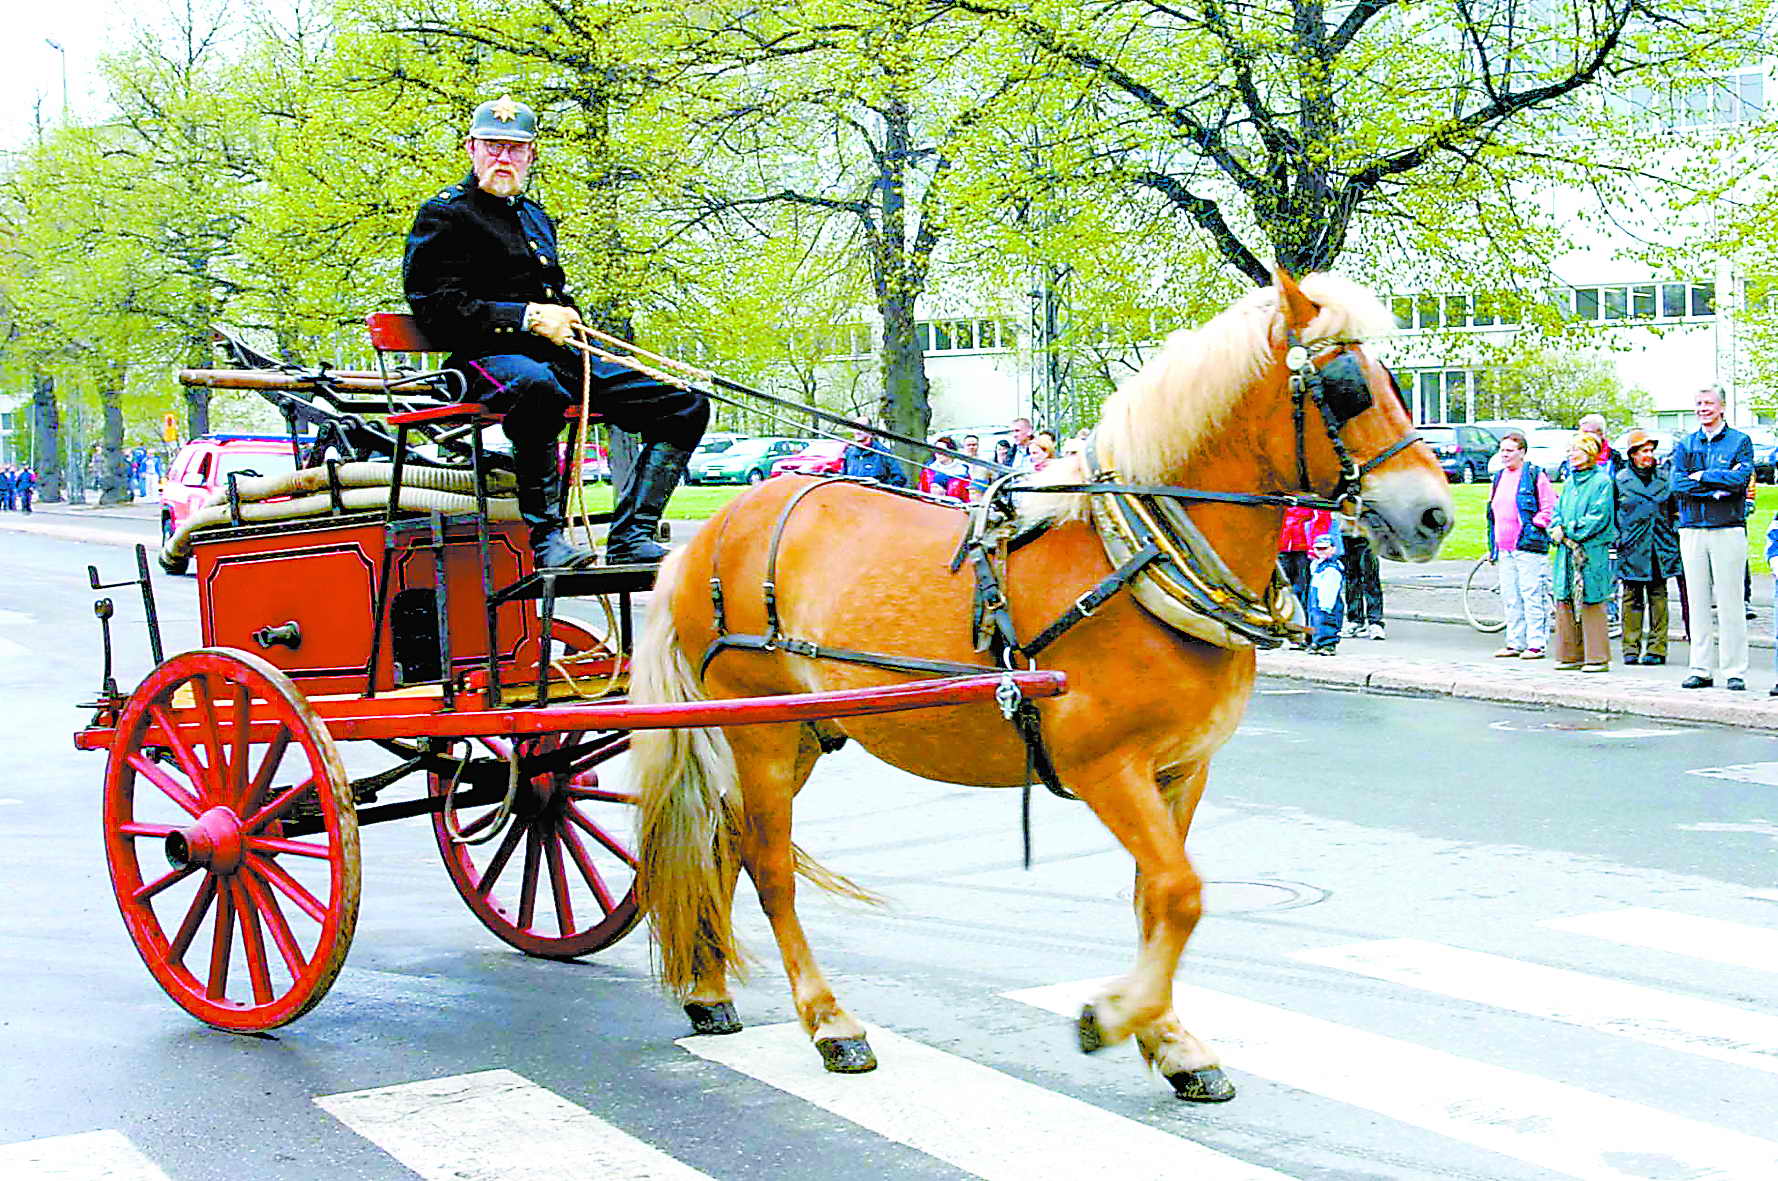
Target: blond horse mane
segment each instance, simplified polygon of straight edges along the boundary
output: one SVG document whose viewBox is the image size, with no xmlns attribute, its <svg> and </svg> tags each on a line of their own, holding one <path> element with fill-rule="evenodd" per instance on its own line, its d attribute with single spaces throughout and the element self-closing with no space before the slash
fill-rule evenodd
<svg viewBox="0 0 1778 1181">
<path fill-rule="evenodd" d="M 1099 462 L 1132 483 L 1166 483 L 1176 476 L 1199 446 L 1217 433 L 1246 390 L 1266 371 L 1286 336 L 1276 285 L 1254 290 L 1198 328 L 1173 332 L 1155 355 L 1105 402 L 1095 433 Z M 1300 337 L 1304 343 L 1333 339 L 1364 340 L 1392 332 L 1395 318 L 1376 295 L 1348 278 L 1327 272 L 1303 277 L 1299 288 L 1318 310 Z M 1029 519 L 1086 519 L 1088 506 L 1084 495 L 1033 498 L 1022 515 Z M 1032 480 L 1036 484 L 1076 482 L 1087 476 L 1082 459 L 1072 456 L 1049 465 Z"/>
</svg>

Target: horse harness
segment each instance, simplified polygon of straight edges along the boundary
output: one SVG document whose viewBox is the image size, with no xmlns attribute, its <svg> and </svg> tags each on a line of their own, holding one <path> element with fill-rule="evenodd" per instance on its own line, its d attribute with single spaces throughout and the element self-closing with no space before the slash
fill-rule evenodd
<svg viewBox="0 0 1778 1181">
<path fill-rule="evenodd" d="M 1179 632 L 1221 647 L 1277 647 L 1301 630 L 1295 598 L 1276 572 L 1264 593 L 1254 594 L 1230 571 L 1184 510 L 1191 503 L 1314 508 L 1355 516 L 1361 509 L 1360 485 L 1365 474 L 1419 440 L 1413 431 L 1361 464 L 1354 461 L 1340 436 L 1345 424 L 1372 406 L 1372 394 L 1348 341 L 1325 342 L 1341 351 L 1321 367 L 1291 332 L 1287 351 L 1301 488 L 1309 490 L 1304 441 L 1306 402 L 1314 400 L 1341 468 L 1332 496 L 1222 492 L 1120 482 L 1114 470 L 1100 467 L 1091 436 L 1084 454 L 1092 478 L 1077 484 L 1020 485 L 1018 473 L 1004 472 L 988 489 L 974 510 L 949 568 L 954 572 L 968 562 L 975 578 L 971 624 L 974 648 L 1010 672 L 1021 658 L 1031 667 L 1044 650 L 1128 586 L 1143 607 Z M 1030 640 L 1019 639 L 1002 579 L 1008 555 L 1043 535 L 1045 523 L 1014 530 L 1018 516 L 1014 495 L 1088 494 L 1095 527 L 1114 569 Z M 955 508 L 955 501 L 842 475 L 806 485 L 784 502 L 770 536 L 762 589 L 767 630 L 762 636 L 729 632 L 718 560 L 722 537 L 718 534 L 710 582 L 715 637 L 703 653 L 699 674 L 723 651 L 783 652 L 812 659 L 834 660 L 905 673 L 946 676 L 979 675 L 982 665 L 838 648 L 783 633 L 775 576 L 781 541 L 791 515 L 808 495 L 835 484 L 848 483 Z M 1008 676 L 995 696 L 1027 750 L 1026 861 L 1029 865 L 1029 784 L 1034 778 L 1063 799 L 1078 799 L 1061 782 L 1042 739 L 1040 714 Z"/>
</svg>

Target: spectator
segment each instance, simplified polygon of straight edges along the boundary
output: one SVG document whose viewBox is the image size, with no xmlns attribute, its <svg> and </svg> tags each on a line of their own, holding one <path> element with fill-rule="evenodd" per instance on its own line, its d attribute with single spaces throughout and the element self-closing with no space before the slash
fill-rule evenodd
<svg viewBox="0 0 1778 1181">
<path fill-rule="evenodd" d="M 1053 433 L 1047 430 L 1035 432 L 1028 445 L 1028 452 L 1031 458 L 1032 470 L 1041 470 L 1056 458 L 1059 452 L 1058 443 Z"/>
<path fill-rule="evenodd" d="M 1608 552 L 1616 535 L 1612 483 L 1598 466 L 1599 444 L 1597 437 L 1586 432 L 1575 435 L 1568 457 L 1570 477 L 1559 494 L 1548 533 L 1554 544 L 1553 577 L 1557 638 L 1557 670 L 1609 671 L 1609 643 L 1604 601 L 1612 594 Z"/>
<path fill-rule="evenodd" d="M 0 511 L 14 511 L 17 486 L 15 470 L 11 464 L 0 467 Z"/>
<path fill-rule="evenodd" d="M 1499 450 L 1503 467 L 1494 477 L 1486 514 L 1489 559 L 1497 566 L 1506 624 L 1505 644 L 1495 655 L 1504 658 L 1543 659 L 1550 623 L 1550 591 L 1549 528 L 1555 508 L 1555 494 L 1547 474 L 1526 460 L 1526 439 L 1523 433 L 1512 429 L 1502 435 Z"/>
<path fill-rule="evenodd" d="M 1719 664 L 1729 690 L 1744 690 L 1749 653 L 1741 588 L 1746 561 L 1745 492 L 1753 471 L 1752 443 L 1746 434 L 1726 425 L 1721 391 L 1713 386 L 1700 389 L 1693 399 L 1700 428 L 1677 441 L 1670 462 L 1677 512 L 1677 527 L 1688 602 L 1691 633 L 1690 672 L 1682 688 L 1712 687 Z M 1720 632 L 1720 660 L 1715 646 Z"/>
<path fill-rule="evenodd" d="M 1312 539 L 1327 532 L 1333 523 L 1331 512 L 1303 507 L 1285 508 L 1279 541 L 1279 566 L 1287 583 L 1303 608 L 1307 619 L 1309 600 L 1309 586 L 1312 564 L 1310 553 Z M 1308 648 L 1307 639 L 1296 642 L 1298 648 Z"/>
<path fill-rule="evenodd" d="M 33 470 L 27 467 L 18 469 L 17 492 L 23 513 L 29 514 L 33 512 L 32 503 L 37 479 Z"/>
<path fill-rule="evenodd" d="M 1620 581 L 1623 658 L 1626 665 L 1665 665 L 1670 621 L 1666 579 L 1678 572 L 1680 564 L 1673 492 L 1669 474 L 1658 466 L 1655 459 L 1656 440 L 1645 431 L 1637 427 L 1626 434 L 1620 451 L 1625 459 L 1614 479 L 1617 535 L 1617 574 Z"/>
<path fill-rule="evenodd" d="M 875 437 L 871 431 L 860 429 L 854 433 L 854 441 L 846 449 L 843 456 L 843 471 L 845 475 L 875 480 L 887 485 L 905 487 L 906 479 L 899 464 L 890 457 L 875 449 L 873 442 Z"/>
<path fill-rule="evenodd" d="M 931 492 L 959 499 L 968 499 L 969 473 L 967 464 L 962 460 L 936 453 L 934 459 L 926 470 L 926 482 Z M 957 445 L 953 437 L 941 434 L 936 441 L 936 445 L 957 451 Z"/>
<path fill-rule="evenodd" d="M 1344 611 L 1343 595 L 1345 576 L 1336 548 L 1338 534 L 1330 530 L 1317 535 L 1311 543 L 1310 558 L 1309 592 L 1305 605 L 1310 634 L 1310 652 L 1319 655 L 1334 655 L 1337 648 Z"/>
<path fill-rule="evenodd" d="M 1029 472 L 1035 470 L 1035 460 L 1030 447 L 1033 437 L 1032 424 L 1028 418 L 1020 417 L 1014 419 L 1010 425 L 1013 432 L 1012 457 L 1009 462 L 1016 472 Z"/>
<path fill-rule="evenodd" d="M 1614 476 L 1620 464 L 1620 457 L 1612 447 L 1607 433 L 1605 420 L 1601 414 L 1591 413 L 1582 417 L 1577 424 L 1577 431 L 1591 435 L 1597 439 L 1600 447 L 1600 456 L 1598 464 L 1600 471 L 1608 477 Z"/>
<path fill-rule="evenodd" d="M 1010 440 L 1001 439 L 996 441 L 995 446 L 994 462 L 1008 467 L 1014 466 L 1014 445 Z"/>
<path fill-rule="evenodd" d="M 1346 581 L 1344 595 L 1348 635 L 1380 641 L 1386 639 L 1380 562 L 1369 538 L 1355 520 L 1346 519 L 1342 525 L 1343 541 L 1343 564 Z"/>
</svg>

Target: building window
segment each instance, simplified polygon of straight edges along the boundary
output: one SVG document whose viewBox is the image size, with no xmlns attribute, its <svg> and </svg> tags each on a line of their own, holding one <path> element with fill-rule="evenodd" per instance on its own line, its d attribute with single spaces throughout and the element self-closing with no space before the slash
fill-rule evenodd
<svg viewBox="0 0 1778 1181">
<path fill-rule="evenodd" d="M 1017 333 L 1013 323 L 992 318 L 972 318 L 919 321 L 916 326 L 916 339 L 925 352 L 1008 351 L 1016 347 Z"/>
<path fill-rule="evenodd" d="M 1409 411 L 1416 422 L 1424 424 L 1458 423 L 1471 421 L 1473 417 L 1473 379 L 1470 370 L 1457 368 L 1401 370 L 1397 376 L 1409 405 Z"/>
<path fill-rule="evenodd" d="M 1675 283 L 1588 286 L 1557 290 L 1551 294 L 1553 301 L 1567 319 L 1590 323 L 1618 323 L 1709 318 L 1715 315 L 1715 285 L 1711 283 Z"/>
<path fill-rule="evenodd" d="M 1764 73 L 1761 67 L 1751 67 L 1681 88 L 1634 86 L 1607 99 L 1611 110 L 1630 119 L 1642 130 L 1672 130 L 1738 125 L 1762 121 L 1764 113 Z"/>
</svg>

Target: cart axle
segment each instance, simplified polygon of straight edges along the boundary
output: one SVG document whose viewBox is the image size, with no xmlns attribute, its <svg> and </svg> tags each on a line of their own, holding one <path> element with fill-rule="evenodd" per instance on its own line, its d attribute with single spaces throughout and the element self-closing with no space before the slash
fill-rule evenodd
<svg viewBox="0 0 1778 1181">
<path fill-rule="evenodd" d="M 165 839 L 165 853 L 168 863 L 175 869 L 206 867 L 215 874 L 231 874 L 241 865 L 244 848 L 242 822 L 231 808 L 218 806 L 203 813 L 194 825 L 168 833 Z"/>
</svg>

